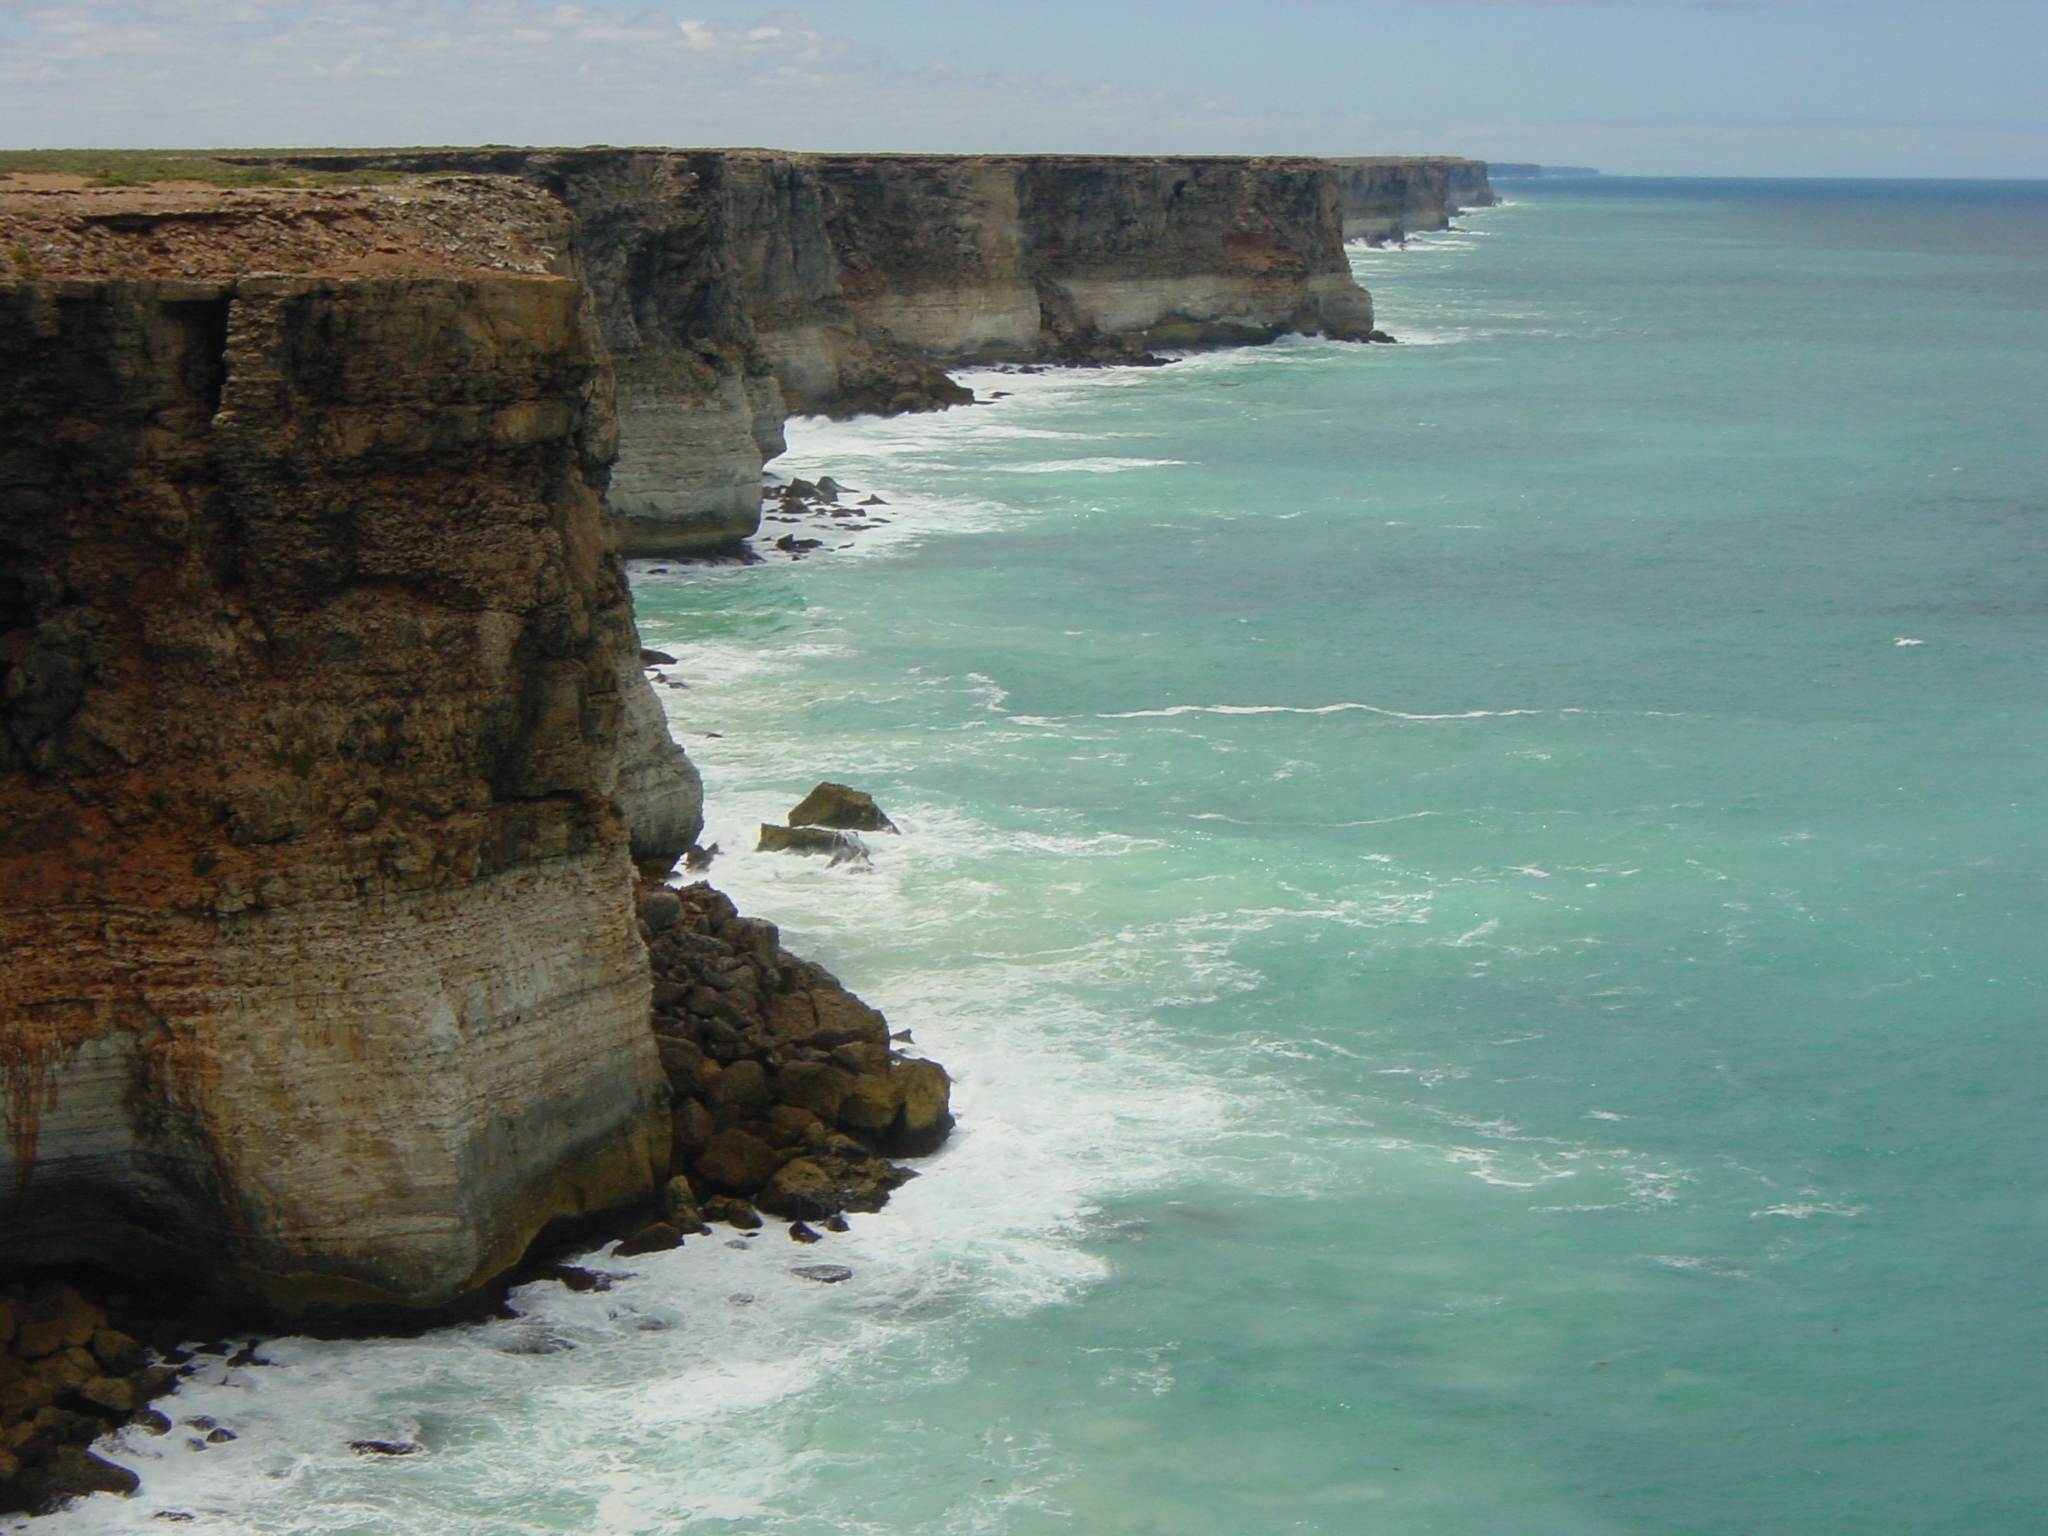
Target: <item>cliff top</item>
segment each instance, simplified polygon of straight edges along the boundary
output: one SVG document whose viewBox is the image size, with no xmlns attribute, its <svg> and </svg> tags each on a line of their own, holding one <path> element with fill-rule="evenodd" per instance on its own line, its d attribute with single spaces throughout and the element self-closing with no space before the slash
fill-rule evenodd
<svg viewBox="0 0 2048 1536">
<path fill-rule="evenodd" d="M 224 280 L 256 275 L 438 276 L 555 272 L 567 212 L 552 198 L 525 183 L 493 177 L 392 177 L 374 185 L 217 186 L 197 180 L 161 180 L 145 185 L 108 185 L 105 178 L 59 168 L 11 168 L 0 163 L 0 279 L 149 278 Z"/>
<path fill-rule="evenodd" d="M 1342 156 L 1326 157 L 1336 164 L 1350 166 L 1404 165 L 1444 165 L 1487 166 L 1489 162 L 1466 157 L 1443 155 L 1423 156 Z"/>
</svg>

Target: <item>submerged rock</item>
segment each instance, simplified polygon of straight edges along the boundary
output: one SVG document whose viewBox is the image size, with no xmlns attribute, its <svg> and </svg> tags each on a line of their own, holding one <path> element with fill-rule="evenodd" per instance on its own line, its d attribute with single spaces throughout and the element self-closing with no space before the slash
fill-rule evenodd
<svg viewBox="0 0 2048 1536">
<path fill-rule="evenodd" d="M 853 834 L 820 827 L 791 827 L 761 823 L 757 852 L 790 852 L 806 855 L 827 855 L 833 865 L 851 862 L 866 863 L 870 855 L 866 845 Z"/>
<path fill-rule="evenodd" d="M 853 1272 L 848 1266 L 833 1264 L 819 1264 L 795 1267 L 789 1272 L 801 1278 L 819 1283 L 840 1283 L 852 1278 Z"/>
</svg>

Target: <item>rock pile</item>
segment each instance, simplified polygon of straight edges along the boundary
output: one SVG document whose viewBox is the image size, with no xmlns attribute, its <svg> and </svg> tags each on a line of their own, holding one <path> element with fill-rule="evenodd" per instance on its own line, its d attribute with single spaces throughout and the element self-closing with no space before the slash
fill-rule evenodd
<svg viewBox="0 0 2048 1536">
<path fill-rule="evenodd" d="M 128 1494 L 138 1485 L 133 1473 L 93 1455 L 86 1447 L 116 1427 L 139 1420 L 160 1433 L 170 1430 L 169 1421 L 146 1405 L 176 1384 L 177 1370 L 153 1363 L 142 1343 L 116 1326 L 108 1308 L 89 1300 L 71 1285 L 54 1278 L 0 1289 L 0 1511 L 46 1512 L 96 1490 Z"/>
<path fill-rule="evenodd" d="M 701 882 L 682 889 L 643 887 L 639 913 L 655 975 L 653 1027 L 673 1096 L 673 1183 L 663 1224 L 679 1233 L 701 1229 L 704 1216 L 755 1226 L 752 1206 L 798 1222 L 877 1210 L 913 1172 L 888 1161 L 937 1151 L 951 1129 L 950 1080 L 939 1064 L 898 1052 L 884 1016 L 844 989 L 826 969 L 783 950 L 774 923 L 741 916 L 726 896 Z M 637 1234 L 632 1244 L 661 1243 L 665 1233 Z"/>
<path fill-rule="evenodd" d="M 765 522 L 806 523 L 819 531 L 856 532 L 887 525 L 890 520 L 870 510 L 888 504 L 880 495 L 870 495 L 856 503 L 843 503 L 841 498 L 857 497 L 860 493 L 827 476 L 814 483 L 801 477 L 763 490 Z M 823 546 L 823 541 L 790 533 L 773 540 L 774 547 L 796 558 Z"/>
<path fill-rule="evenodd" d="M 868 793 L 829 781 L 820 783 L 788 814 L 788 825 L 762 823 L 756 851 L 828 855 L 832 864 L 868 861 L 869 849 L 855 833 L 860 831 L 897 833 L 897 829 Z"/>
</svg>

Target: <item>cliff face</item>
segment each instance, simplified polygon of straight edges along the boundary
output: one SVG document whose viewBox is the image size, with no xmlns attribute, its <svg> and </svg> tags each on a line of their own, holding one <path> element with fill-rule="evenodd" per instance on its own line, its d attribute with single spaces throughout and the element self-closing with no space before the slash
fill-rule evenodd
<svg viewBox="0 0 2048 1536">
<path fill-rule="evenodd" d="M 1367 339 L 1373 316 L 1341 253 L 1351 172 L 1310 160 L 838 156 L 739 152 L 503 150 L 299 157 L 295 163 L 413 173 L 386 191 L 0 189 L 0 626 L 0 1272 L 73 1262 L 199 1277 L 286 1310 L 447 1303 L 509 1267 L 549 1222 L 647 1199 L 674 1155 L 705 1157 L 713 1133 L 744 1131 L 769 1152 L 853 1158 L 834 1136 L 895 1146 L 892 1115 L 944 1107 L 930 1072 L 900 1083 L 884 1037 L 823 1038 L 826 980 L 762 944 L 760 1018 L 730 1000 L 666 1015 L 670 1076 L 699 1123 L 672 1122 L 650 1019 L 649 961 L 629 901 L 633 861 L 670 862 L 701 828 L 701 790 L 642 674 L 619 553 L 679 553 L 724 546 L 759 526 L 759 473 L 788 413 L 927 410 L 966 398 L 942 369 L 979 360 L 1103 361 L 1301 333 Z M 873 1080 L 846 1114 L 758 1118 L 766 1102 L 702 1067 L 689 1049 L 734 1068 L 736 1084 L 801 1065 Z M 1445 167 L 1399 181 L 1402 205 L 1445 209 L 1474 192 Z M 1390 174 L 1357 169 L 1358 198 L 1395 198 Z"/>
<path fill-rule="evenodd" d="M 943 370 L 982 361 L 1125 361 L 1166 349 L 1261 342 L 1292 333 L 1365 340 L 1373 331 L 1370 297 L 1352 281 L 1344 256 L 1340 176 L 1330 163 L 1306 159 L 798 155 L 767 151 L 454 151 L 287 156 L 289 165 L 519 177 L 556 195 L 569 212 L 568 259 L 592 287 L 601 332 L 619 368 L 621 451 L 612 486 L 629 554 L 684 554 L 728 545 L 758 529 L 760 465 L 779 450 L 785 413 L 844 415 L 943 408 L 970 398 Z"/>
<path fill-rule="evenodd" d="M 695 834 L 694 778 L 652 718 L 603 486 L 612 445 L 608 382 L 580 289 L 508 220 L 483 242 L 473 198 L 439 250 L 411 224 L 423 194 L 328 208 L 280 194 L 258 215 L 224 197 L 86 211 L 0 205 L 23 249 L 54 271 L 181 265 L 202 279 L 52 275 L 0 285 L 0 1122 L 0 1267 L 91 1261 L 117 1270 L 198 1273 L 287 1309 L 383 1302 L 432 1307 L 504 1270 L 548 1221 L 646 1197 L 666 1165 L 668 1129 L 620 800 L 662 841 Z M 249 268 L 239 244 L 303 218 L 302 273 L 206 279 L 206 267 Z M 543 237 L 551 214 L 531 198 L 520 204 Z"/>
<path fill-rule="evenodd" d="M 1383 157 L 1334 160 L 1340 184 L 1343 239 L 1363 239 L 1375 244 L 1401 240 L 1412 232 L 1444 230 L 1453 216 L 1467 208 L 1492 206 L 1497 200 L 1489 185 L 1487 163 L 1473 160 Z"/>
<path fill-rule="evenodd" d="M 980 361 L 1084 361 L 1141 354 L 1152 349 L 1265 342 L 1285 334 L 1318 334 L 1363 341 L 1373 331 L 1370 299 L 1353 281 L 1340 247 L 1337 185 L 1325 163 L 1298 159 L 1159 159 L 1124 157 L 832 157 L 816 162 L 827 193 L 828 226 L 848 305 L 862 327 L 919 360 L 942 367 Z"/>
</svg>

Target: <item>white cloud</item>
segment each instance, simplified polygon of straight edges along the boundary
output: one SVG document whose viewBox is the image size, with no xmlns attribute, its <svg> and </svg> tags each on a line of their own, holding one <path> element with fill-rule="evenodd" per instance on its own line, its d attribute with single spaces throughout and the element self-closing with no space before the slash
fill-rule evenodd
<svg viewBox="0 0 2048 1536">
<path fill-rule="evenodd" d="M 941 68 L 914 70 L 844 37 L 828 36 L 798 12 L 775 12 L 748 26 L 586 5 L 497 0 L 425 5 L 397 0 L 317 0 L 310 4 L 188 1 L 0 3 L 0 143 L 18 147 L 169 147 L 525 143 L 769 144 L 792 148 L 1189 151 L 1271 147 L 1297 129 L 1289 120 L 1250 117 L 1225 102 L 1083 82 L 964 76 Z"/>
<path fill-rule="evenodd" d="M 1796 84 L 1773 78 L 1727 101 L 1727 86 L 1750 79 L 1712 57 L 1688 75 L 1665 33 L 1616 79 L 1668 82 L 1670 115 L 1661 117 L 1639 89 L 1617 96 L 1558 63 L 1473 54 L 1483 85 L 1454 70 L 1420 86 L 1400 67 L 1385 80 L 1364 69 L 1357 88 L 1306 90 L 1263 113 L 1201 89 L 1151 90 L 1120 82 L 919 68 L 783 10 L 744 26 L 610 4 L 496 0 L 0 0 L 0 147 L 271 147 L 460 143 L 740 145 L 826 150 L 1465 154 L 1662 174 L 2039 175 L 2048 162 L 2048 126 L 2037 119 L 1973 122 L 1890 119 L 1906 103 L 1869 88 L 1810 112 L 1874 106 L 1871 116 L 1798 119 L 1747 117 L 1774 100 L 1803 101 Z M 1412 0 L 1393 9 L 1465 19 L 1431 43 L 1494 37 L 1493 16 L 1681 16 L 1703 0 Z M 1767 36 L 1716 30 L 1682 36 L 1727 50 Z M 1797 70 L 1805 55 L 1784 48 L 1755 56 Z M 1087 53 L 1090 69 L 1119 74 L 1115 51 Z M 1245 80 L 1267 83 L 1288 66 L 1276 61 Z"/>
</svg>

